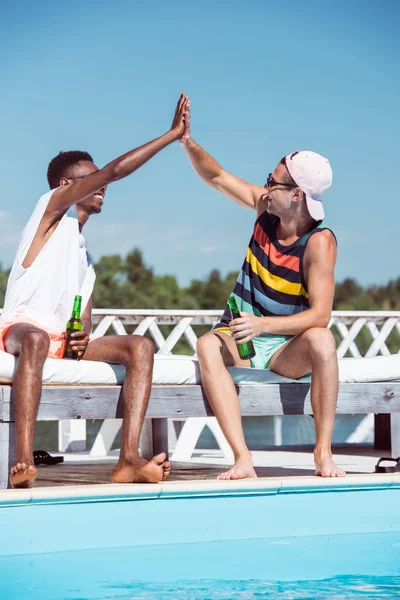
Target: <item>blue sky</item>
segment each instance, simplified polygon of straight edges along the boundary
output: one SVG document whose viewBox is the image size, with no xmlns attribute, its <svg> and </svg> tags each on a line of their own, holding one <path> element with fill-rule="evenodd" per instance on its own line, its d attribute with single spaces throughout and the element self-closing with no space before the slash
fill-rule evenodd
<svg viewBox="0 0 400 600">
<path fill-rule="evenodd" d="M 398 189 L 399 166 L 400 46 L 398 31 L 400 4 L 396 1 L 348 0 L 266 1 L 137 2 L 133 1 L 53 3 L 45 0 L 39 3 L 21 2 L 0 8 L 0 164 L 1 186 L 0 213 L 0 261 L 5 267 L 11 264 L 22 228 L 39 196 L 47 191 L 46 173 L 48 161 L 61 150 L 78 149 L 90 151 L 99 167 L 123 153 L 165 132 L 170 126 L 177 98 L 183 88 L 192 98 L 192 136 L 228 170 L 249 181 L 262 183 L 283 155 L 297 149 L 312 149 L 330 158 L 335 180 L 325 199 L 326 217 L 340 241 L 336 278 L 355 277 L 362 285 L 381 284 L 400 275 L 398 243 L 400 232 Z M 224 273 L 240 268 L 255 216 L 206 186 L 195 174 L 178 144 L 169 147 L 134 175 L 109 187 L 103 212 L 88 224 L 85 235 L 95 258 L 139 247 L 157 274 L 175 274 L 181 284 L 207 275 L 214 266 Z"/>
</svg>

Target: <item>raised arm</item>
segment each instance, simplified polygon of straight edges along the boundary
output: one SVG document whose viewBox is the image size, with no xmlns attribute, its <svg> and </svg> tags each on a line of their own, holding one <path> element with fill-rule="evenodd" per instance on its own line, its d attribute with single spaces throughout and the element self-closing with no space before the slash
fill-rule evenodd
<svg viewBox="0 0 400 600">
<path fill-rule="evenodd" d="M 223 169 L 220 164 L 199 145 L 192 138 L 190 132 L 190 101 L 186 103 L 185 120 L 185 125 L 184 132 L 180 140 L 181 143 L 186 152 L 193 167 L 199 176 L 209 185 L 222 193 L 240 205 L 254 209 L 258 209 L 260 200 L 266 195 L 266 190 L 262 186 L 246 182 Z"/>
<path fill-rule="evenodd" d="M 69 207 L 80 202 L 102 188 L 113 182 L 121 179 L 131 174 L 143 165 L 161 150 L 181 137 L 184 131 L 184 122 L 187 99 L 186 94 L 182 93 L 178 102 L 171 128 L 163 135 L 123 155 L 109 163 L 101 169 L 81 179 L 74 180 L 68 185 L 62 186 L 54 192 L 49 203 L 48 211 L 55 218 L 64 214 Z"/>
</svg>

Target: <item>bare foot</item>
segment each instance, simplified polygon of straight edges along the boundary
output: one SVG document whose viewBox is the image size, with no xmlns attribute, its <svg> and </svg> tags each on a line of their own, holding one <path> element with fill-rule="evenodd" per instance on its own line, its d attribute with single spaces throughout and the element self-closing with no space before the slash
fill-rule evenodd
<svg viewBox="0 0 400 600">
<path fill-rule="evenodd" d="M 148 462 L 140 457 L 136 463 L 119 462 L 117 466 L 113 471 L 111 475 L 111 480 L 115 483 L 157 483 L 167 478 L 170 472 L 170 464 L 166 459 L 166 453 L 162 453 L 155 456 L 150 460 Z"/>
<path fill-rule="evenodd" d="M 238 459 L 232 467 L 227 471 L 218 476 L 218 480 L 235 480 L 247 478 L 256 478 L 257 476 L 253 467 L 252 458 L 250 452 L 248 457 Z"/>
<path fill-rule="evenodd" d="M 314 459 L 316 467 L 315 474 L 316 476 L 327 477 L 342 477 L 346 476 L 345 471 L 339 468 L 335 463 L 329 453 L 322 454 L 314 453 Z"/>
<path fill-rule="evenodd" d="M 13 488 L 29 488 L 33 487 L 34 481 L 37 475 L 37 468 L 33 465 L 29 465 L 25 463 L 18 463 L 10 470 L 10 482 Z"/>
</svg>

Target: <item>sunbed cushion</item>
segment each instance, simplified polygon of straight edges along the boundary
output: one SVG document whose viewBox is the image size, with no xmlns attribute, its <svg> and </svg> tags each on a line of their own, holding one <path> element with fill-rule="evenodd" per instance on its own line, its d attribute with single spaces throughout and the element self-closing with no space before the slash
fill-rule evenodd
<svg viewBox="0 0 400 600">
<path fill-rule="evenodd" d="M 43 379 L 44 384 L 115 384 L 123 382 L 125 371 L 122 366 L 98 362 L 47 359 L 44 366 Z M 340 382 L 357 382 L 386 381 L 400 379 L 400 354 L 382 357 L 364 358 L 360 359 L 348 358 L 339 360 Z M 193 357 L 183 356 L 170 356 L 156 355 L 153 376 L 153 384 L 191 384 L 200 383 L 200 373 L 197 360 Z M 229 369 L 236 383 L 280 383 L 297 381 L 282 377 L 271 371 L 233 367 Z M 11 355 L 0 351 L 0 384 L 11 383 L 17 360 Z M 306 377 L 300 380 L 306 382 L 311 379 Z"/>
</svg>

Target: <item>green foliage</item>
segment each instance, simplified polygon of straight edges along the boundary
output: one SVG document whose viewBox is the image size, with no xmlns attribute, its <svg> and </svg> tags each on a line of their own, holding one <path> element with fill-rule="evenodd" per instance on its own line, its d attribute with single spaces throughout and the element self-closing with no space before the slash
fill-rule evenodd
<svg viewBox="0 0 400 600">
<path fill-rule="evenodd" d="M 188 287 L 180 287 L 174 275 L 155 275 L 152 268 L 145 264 L 142 253 L 138 248 L 134 248 L 125 258 L 118 255 L 103 256 L 95 266 L 97 276 L 93 298 L 94 307 L 103 308 L 196 309 L 212 309 L 223 310 L 227 299 L 234 286 L 238 272 L 230 272 L 224 278 L 216 268 L 204 280 L 193 279 Z M 391 281 L 385 286 L 374 286 L 367 289 L 360 286 L 355 280 L 348 278 L 336 286 L 334 310 L 400 310 L 400 277 Z M 0 307 L 3 303 L 9 271 L 2 268 L 0 263 Z"/>
<path fill-rule="evenodd" d="M 144 262 L 141 251 L 136 248 L 124 258 L 117 255 L 102 257 L 95 266 L 97 277 L 93 297 L 93 305 L 97 308 L 132 308 L 165 309 L 224 309 L 226 300 L 233 287 L 238 273 L 229 273 L 224 279 L 218 270 L 213 270 L 205 280 L 193 280 L 187 288 L 181 288 L 174 275 L 167 275 L 157 276 Z"/>
<path fill-rule="evenodd" d="M 1 263 L 0 264 L 0 306 L 3 306 L 7 285 L 8 278 L 10 271 L 11 270 L 3 270 Z"/>
<path fill-rule="evenodd" d="M 225 308 L 226 301 L 233 288 L 234 282 L 237 276 L 237 272 L 232 277 L 232 273 L 228 274 L 225 279 L 222 278 L 220 273 L 218 270 L 214 269 L 204 281 L 196 280 L 192 280 L 187 292 L 190 296 L 196 299 L 199 305 L 198 308 L 212 310 Z"/>
<path fill-rule="evenodd" d="M 358 285 L 356 281 L 349 278 L 336 285 L 334 304 L 333 306 L 334 310 L 400 310 L 400 277 L 395 280 L 391 280 L 386 286 L 375 286 L 365 289 Z"/>
</svg>

